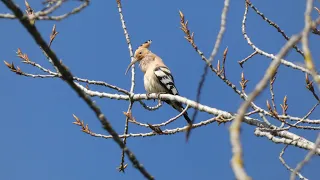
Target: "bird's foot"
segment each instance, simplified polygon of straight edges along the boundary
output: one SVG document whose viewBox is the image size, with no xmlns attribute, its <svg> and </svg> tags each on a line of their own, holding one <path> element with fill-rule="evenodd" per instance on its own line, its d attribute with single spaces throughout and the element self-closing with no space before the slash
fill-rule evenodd
<svg viewBox="0 0 320 180">
<path fill-rule="evenodd" d="M 153 93 L 146 93 L 147 100 L 148 99 L 150 99 L 150 95 Z"/>
<path fill-rule="evenodd" d="M 157 97 L 157 99 L 161 100 L 160 99 L 160 95 L 163 94 L 167 94 L 167 92 L 158 92 L 160 93 L 156 93 Z"/>
<path fill-rule="evenodd" d="M 155 93 L 158 100 L 159 98 L 160 100 L 160 95 L 163 94 L 167 94 L 167 92 L 158 92 L 160 93 Z M 152 93 L 146 93 L 147 99 L 150 99 L 151 98 L 151 94 L 154 94 Z"/>
</svg>

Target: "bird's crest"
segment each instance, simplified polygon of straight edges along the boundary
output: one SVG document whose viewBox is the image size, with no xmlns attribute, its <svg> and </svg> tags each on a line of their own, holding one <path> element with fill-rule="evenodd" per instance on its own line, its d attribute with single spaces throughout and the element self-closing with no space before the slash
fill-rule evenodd
<svg viewBox="0 0 320 180">
<path fill-rule="evenodd" d="M 149 48 L 152 42 L 152 40 L 149 40 L 145 42 L 138 47 L 140 48 Z"/>
</svg>

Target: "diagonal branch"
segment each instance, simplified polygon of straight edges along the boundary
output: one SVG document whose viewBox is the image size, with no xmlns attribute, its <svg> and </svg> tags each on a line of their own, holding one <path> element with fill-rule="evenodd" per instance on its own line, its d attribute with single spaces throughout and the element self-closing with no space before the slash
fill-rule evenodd
<svg viewBox="0 0 320 180">
<path fill-rule="evenodd" d="M 280 153 L 279 158 L 279 159 L 284 166 L 290 171 L 292 172 L 294 171 L 285 161 L 283 157 L 283 155 L 288 146 L 287 144 L 282 150 Z M 303 174 L 298 173 L 297 174 L 301 180 L 309 180 L 303 176 L 301 175 Z"/>
<path fill-rule="evenodd" d="M 21 23 L 27 30 L 37 43 L 46 53 L 52 60 L 54 65 L 58 69 L 66 83 L 78 94 L 95 113 L 97 117 L 103 126 L 103 128 L 109 132 L 113 138 L 114 141 L 119 145 L 121 149 L 123 149 L 128 156 L 130 160 L 133 164 L 135 168 L 136 168 L 148 179 L 154 179 L 139 162 L 135 156 L 124 144 L 119 137 L 119 136 L 113 128 L 107 119 L 101 111 L 87 95 L 73 82 L 73 76 L 69 70 L 61 63 L 55 53 L 51 50 L 38 31 L 34 25 L 31 25 L 29 20 L 15 4 L 10 0 L 1 0 L 15 15 L 19 19 Z"/>
<path fill-rule="evenodd" d="M 297 173 L 298 175 L 299 173 L 299 172 L 302 168 L 311 158 L 317 151 L 317 150 L 320 145 L 320 133 L 319 133 L 317 138 L 315 142 L 315 146 L 306 156 L 297 166 L 291 174 L 290 179 L 290 180 L 294 180 Z"/>
</svg>

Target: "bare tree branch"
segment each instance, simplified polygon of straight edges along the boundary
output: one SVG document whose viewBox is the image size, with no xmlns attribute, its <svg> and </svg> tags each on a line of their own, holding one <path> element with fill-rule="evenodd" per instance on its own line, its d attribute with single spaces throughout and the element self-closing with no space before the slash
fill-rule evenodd
<svg viewBox="0 0 320 180">
<path fill-rule="evenodd" d="M 290 179 L 291 180 L 295 180 L 295 177 L 302 168 L 311 158 L 317 151 L 320 145 L 320 133 L 319 133 L 315 143 L 315 147 L 309 152 L 303 160 L 303 161 L 300 162 L 291 174 Z"/>
<path fill-rule="evenodd" d="M 224 3 L 223 12 L 222 10 L 221 19 L 220 30 L 217 36 L 217 38 L 214 47 L 210 56 L 208 60 L 208 63 L 211 63 L 205 65 L 203 75 L 202 73 L 201 79 L 198 86 L 196 100 L 198 103 L 200 100 L 201 91 L 205 82 L 206 77 L 208 72 L 208 69 L 213 60 L 217 53 L 223 37 L 224 33 L 226 29 L 226 20 L 227 14 L 229 7 L 229 0 L 225 0 Z M 192 121 L 192 123 L 194 123 L 198 112 L 196 109 L 193 114 L 191 119 Z M 190 130 L 187 131 L 186 135 L 186 139 L 188 139 L 190 135 L 191 131 L 191 127 Z"/>
<path fill-rule="evenodd" d="M 34 25 L 31 25 L 29 19 L 25 17 L 20 9 L 10 0 L 1 0 L 15 15 L 19 19 L 21 23 L 27 30 L 37 43 L 46 53 L 52 60 L 54 65 L 58 69 L 62 76 L 62 77 L 66 82 L 86 103 L 95 113 L 97 117 L 100 121 L 104 129 L 108 131 L 112 136 L 115 142 L 119 145 L 121 149 L 123 149 L 128 156 L 130 160 L 133 164 L 135 168 L 136 168 L 148 179 L 154 179 L 139 162 L 135 156 L 125 145 L 121 140 L 118 135 L 113 129 L 111 125 L 107 119 L 101 111 L 87 95 L 73 82 L 73 76 L 69 70 L 60 62 L 55 53 L 51 50 L 47 44 L 43 39 L 38 31 Z"/>
<path fill-rule="evenodd" d="M 292 172 L 294 171 L 285 161 L 283 157 L 283 155 L 288 146 L 287 144 L 282 150 L 280 153 L 279 158 L 280 162 L 290 171 Z M 305 180 L 309 180 L 303 176 L 299 173 L 296 174 L 298 175 L 300 179 Z"/>
<path fill-rule="evenodd" d="M 90 2 L 90 0 L 82 0 L 83 3 L 82 3 L 77 7 L 73 9 L 69 12 L 56 16 L 48 16 L 62 6 L 66 1 L 64 0 L 58 0 L 54 3 L 48 8 L 35 12 L 35 16 L 33 18 L 36 20 L 50 20 L 59 21 L 64 19 L 72 15 L 76 14 L 80 12 L 88 6 Z M 1 18 L 10 19 L 17 19 L 16 15 L 7 13 L 5 14 L 0 14 L 0 20 Z"/>
<path fill-rule="evenodd" d="M 248 97 L 248 98 L 241 106 L 238 110 L 238 114 L 232 124 L 230 128 L 230 140 L 232 145 L 232 149 L 233 155 L 231 162 L 232 162 L 232 167 L 234 171 L 237 178 L 238 179 L 251 179 L 247 175 L 243 167 L 242 152 L 242 150 L 240 142 L 240 131 L 241 123 L 246 112 L 246 111 L 250 105 L 250 104 L 262 91 L 267 85 L 267 83 L 274 75 L 281 62 L 282 57 L 284 57 L 287 53 L 291 47 L 299 41 L 301 37 L 301 35 L 299 36 L 293 36 L 286 44 L 281 50 L 276 57 L 272 62 L 266 72 L 263 78 L 256 86 L 254 90 Z"/>
<path fill-rule="evenodd" d="M 134 59 L 132 47 L 129 35 L 127 29 L 124 19 L 122 11 L 122 7 L 121 0 L 116 0 L 120 17 L 120 19 L 124 33 L 128 47 L 129 53 L 131 58 L 131 62 L 135 60 Z M 131 77 L 131 84 L 130 93 L 133 93 L 135 85 L 135 69 L 133 64 L 131 71 L 132 76 Z M 119 167 L 119 171 L 125 172 L 124 171 L 125 168 L 124 161 L 125 154 L 124 149 L 121 154 L 121 163 Z M 124 130 L 124 134 L 127 134 L 129 129 L 129 119 L 130 118 L 126 117 L 125 127 Z M 130 113 L 133 105 L 133 100 L 132 102 L 130 98 L 127 113 Z M 126 144 L 126 138 L 124 138 L 123 141 L 124 144 Z"/>
</svg>

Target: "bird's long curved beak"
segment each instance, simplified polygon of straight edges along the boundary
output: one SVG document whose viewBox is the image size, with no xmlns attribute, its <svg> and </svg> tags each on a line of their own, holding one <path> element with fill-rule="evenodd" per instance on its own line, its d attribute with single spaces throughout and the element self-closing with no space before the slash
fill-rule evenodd
<svg viewBox="0 0 320 180">
<path fill-rule="evenodd" d="M 135 59 L 129 64 L 129 65 L 126 70 L 125 75 L 126 75 L 131 66 L 137 62 L 139 60 Z"/>
</svg>

